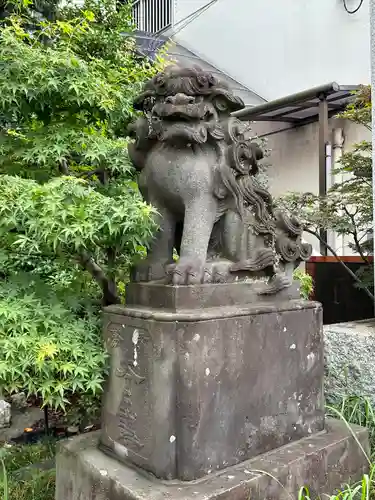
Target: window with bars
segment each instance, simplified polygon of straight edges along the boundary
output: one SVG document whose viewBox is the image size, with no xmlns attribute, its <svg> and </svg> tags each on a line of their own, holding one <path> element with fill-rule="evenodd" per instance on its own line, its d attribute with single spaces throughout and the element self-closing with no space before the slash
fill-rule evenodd
<svg viewBox="0 0 375 500">
<path fill-rule="evenodd" d="M 172 0 L 135 0 L 133 3 L 133 18 L 138 30 L 148 33 L 157 33 L 162 31 L 172 25 Z"/>
</svg>

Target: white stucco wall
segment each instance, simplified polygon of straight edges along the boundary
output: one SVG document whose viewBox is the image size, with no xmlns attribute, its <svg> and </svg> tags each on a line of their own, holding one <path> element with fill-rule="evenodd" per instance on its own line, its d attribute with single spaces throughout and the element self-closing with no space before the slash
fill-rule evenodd
<svg viewBox="0 0 375 500">
<path fill-rule="evenodd" d="M 342 0 L 237 0 L 230 2 L 226 0 L 218 0 L 189 23 L 175 35 L 176 40 L 188 49 L 266 99 L 270 100 L 332 81 L 336 81 L 343 85 L 369 84 L 370 75 L 369 0 L 365 0 L 361 9 L 354 15 L 349 15 L 344 9 Z M 202 0 L 175 0 L 176 4 L 175 12 L 176 20 L 207 3 Z M 347 0 L 348 7 L 356 7 L 358 0 Z"/>
<path fill-rule="evenodd" d="M 268 137 L 267 144 L 271 151 L 271 155 L 267 160 L 271 165 L 268 171 L 270 184 L 270 190 L 273 196 L 279 196 L 289 191 L 319 193 L 319 127 L 317 122 L 303 127 L 291 129 Z M 345 120 L 339 120 L 331 119 L 330 124 L 330 139 L 332 142 L 332 128 L 342 128 L 344 133 L 343 152 L 350 151 L 354 143 L 364 140 L 371 140 L 371 132 L 364 127 Z M 354 253 L 348 248 L 347 241 L 330 234 L 330 241 L 339 255 L 350 255 Z M 276 127 L 269 124 L 255 124 L 253 126 L 254 131 L 259 134 Z M 305 239 L 311 243 L 318 252 L 319 244 L 315 237 L 305 234 Z"/>
<path fill-rule="evenodd" d="M 210 3 L 211 0 L 172 0 L 174 3 L 174 17 L 173 15 L 174 24 L 178 26 L 186 21 L 192 16 L 193 16 L 203 8 Z"/>
<path fill-rule="evenodd" d="M 174 0 L 175 41 L 207 64 L 233 79 L 236 87 L 250 91 L 248 104 L 257 104 L 257 100 L 273 100 L 302 90 L 333 81 L 343 85 L 366 84 L 370 82 L 370 45 L 369 0 L 364 0 L 362 7 L 356 14 L 350 15 L 345 11 L 342 0 L 237 0 L 230 2 L 226 0 Z M 268 143 L 271 151 L 270 188 L 275 196 L 291 191 L 310 191 L 318 193 L 318 123 L 299 128 L 269 136 Z M 371 137 L 368 131 L 352 123 L 339 123 L 331 119 L 330 127 L 343 127 L 345 136 L 344 151 L 350 150 L 352 143 Z M 345 241 L 333 238 L 336 248 L 340 254 L 351 254 Z M 254 130 L 259 133 L 282 126 L 281 124 L 255 124 Z M 360 0 L 346 0 L 349 8 L 355 8 Z M 318 242 L 306 235 L 317 250 Z"/>
<path fill-rule="evenodd" d="M 201 59 L 193 53 L 180 45 L 176 43 L 172 43 L 168 51 L 168 54 L 171 60 L 185 66 L 190 67 L 198 64 L 203 70 L 211 72 L 214 75 L 229 86 L 235 94 L 243 100 L 246 106 L 251 105 L 257 105 L 263 103 L 265 101 L 245 87 L 231 78 L 230 76 L 225 74 L 217 68 L 213 66 L 206 61 Z"/>
<path fill-rule="evenodd" d="M 267 144 L 271 151 L 269 160 L 272 167 L 269 170 L 270 188 L 274 196 L 279 196 L 289 191 L 309 191 L 318 193 L 318 187 L 319 183 L 318 174 L 318 124 L 313 124 L 304 127 L 292 129 L 271 136 L 267 138 Z"/>
</svg>

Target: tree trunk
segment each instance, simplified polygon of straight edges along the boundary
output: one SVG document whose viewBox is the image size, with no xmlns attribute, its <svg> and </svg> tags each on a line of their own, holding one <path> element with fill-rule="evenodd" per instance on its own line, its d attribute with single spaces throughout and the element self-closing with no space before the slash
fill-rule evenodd
<svg viewBox="0 0 375 500">
<path fill-rule="evenodd" d="M 119 303 L 120 301 L 118 295 L 117 288 L 115 280 L 108 277 L 103 270 L 93 259 L 90 255 L 85 252 L 83 252 L 80 257 L 80 261 L 83 266 L 91 275 L 97 282 L 100 286 L 102 290 L 103 295 L 102 300 L 102 305 L 106 306 Z"/>
</svg>

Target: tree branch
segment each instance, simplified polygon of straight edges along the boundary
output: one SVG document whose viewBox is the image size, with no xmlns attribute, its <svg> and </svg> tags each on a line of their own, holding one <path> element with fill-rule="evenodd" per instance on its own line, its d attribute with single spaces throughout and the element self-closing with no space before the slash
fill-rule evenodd
<svg viewBox="0 0 375 500">
<path fill-rule="evenodd" d="M 111 276 L 111 279 L 114 279 L 114 269 L 116 258 L 116 250 L 113 248 L 108 248 L 106 252 L 107 258 L 108 267 L 110 276 Z"/>
<path fill-rule="evenodd" d="M 102 168 L 96 168 L 96 169 L 89 171 L 85 171 L 78 174 L 78 177 L 86 177 L 88 178 L 97 175 L 98 178 L 101 183 L 101 184 L 106 185 L 108 182 L 108 174 L 106 170 Z"/>
<path fill-rule="evenodd" d="M 316 237 L 332 254 L 336 259 L 341 266 L 345 269 L 356 283 L 360 285 L 360 286 L 365 292 L 372 301 L 375 302 L 375 298 L 368 288 L 364 286 L 362 282 L 350 268 L 346 265 L 344 261 L 340 259 L 340 258 L 332 247 L 317 233 L 310 229 L 304 228 L 304 231 Z"/>
<path fill-rule="evenodd" d="M 104 271 L 94 260 L 87 252 L 82 252 L 79 258 L 82 265 L 91 275 L 97 282 L 100 286 L 102 290 L 103 294 L 103 306 L 119 303 L 119 298 L 118 296 L 116 284 L 114 280 L 107 277 Z"/>
<path fill-rule="evenodd" d="M 345 205 L 343 205 L 343 209 L 351 221 L 353 225 L 353 231 L 350 231 L 350 233 L 353 237 L 356 249 L 362 259 L 366 264 L 367 265 L 369 265 L 369 262 L 367 256 L 365 256 L 362 250 L 361 245 L 358 238 L 358 233 L 356 227 L 355 219 L 355 215 L 351 214 Z"/>
<path fill-rule="evenodd" d="M 94 175 L 97 175 L 100 171 L 101 173 L 101 169 L 98 168 L 90 171 L 79 172 L 78 177 L 90 177 Z"/>
<path fill-rule="evenodd" d="M 60 160 L 59 165 L 59 169 L 62 174 L 68 176 L 70 175 L 70 173 L 67 162 L 65 158 L 64 158 Z"/>
<path fill-rule="evenodd" d="M 355 231 L 351 233 L 353 237 L 356 248 L 360 256 L 366 265 L 370 265 L 370 263 L 367 256 L 363 252 L 361 244 L 358 238 L 358 234 L 356 230 Z"/>
<path fill-rule="evenodd" d="M 100 171 L 98 175 L 98 177 L 100 181 L 103 185 L 107 185 L 109 181 L 109 176 L 107 171 L 104 167 L 103 169 L 100 169 Z"/>
</svg>

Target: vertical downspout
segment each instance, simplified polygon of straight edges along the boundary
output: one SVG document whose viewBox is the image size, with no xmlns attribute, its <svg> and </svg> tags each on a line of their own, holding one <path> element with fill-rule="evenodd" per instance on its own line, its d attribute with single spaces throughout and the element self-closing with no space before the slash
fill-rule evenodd
<svg viewBox="0 0 375 500">
<path fill-rule="evenodd" d="M 372 183 L 373 191 L 372 189 L 373 201 L 373 238 L 375 238 L 375 0 L 370 0 L 370 34 L 371 46 L 370 44 L 371 52 L 371 79 L 372 101 Z M 375 288 L 375 265 L 374 267 L 374 290 Z"/>
<path fill-rule="evenodd" d="M 332 186 L 334 181 L 334 177 L 332 173 L 333 167 L 334 169 L 335 161 L 333 155 L 333 146 L 331 142 L 327 142 L 326 145 L 326 194 Z M 334 232 L 330 230 L 326 230 L 326 240 L 329 245 L 333 248 L 335 248 L 335 240 L 336 240 Z M 326 255 L 330 254 L 328 249 Z"/>
<path fill-rule="evenodd" d="M 319 96 L 319 196 L 325 196 L 327 192 L 327 149 L 329 132 L 328 131 L 328 105 L 325 93 Z M 327 249 L 323 242 L 327 242 L 327 230 L 320 230 L 321 243 L 320 244 L 320 251 L 321 255 L 326 256 L 327 254 Z"/>
<path fill-rule="evenodd" d="M 333 169 L 337 168 L 343 154 L 344 137 L 344 133 L 343 128 L 335 128 L 332 132 L 332 149 L 333 147 L 332 156 L 332 161 Z M 331 246 L 336 250 L 339 255 L 344 253 L 345 240 L 344 236 L 338 237 L 336 233 L 332 232 L 330 241 L 332 242 Z M 340 184 L 343 180 L 343 174 L 341 174 L 341 178 L 337 180 Z M 331 176 L 332 185 L 335 181 L 334 176 Z"/>
</svg>

